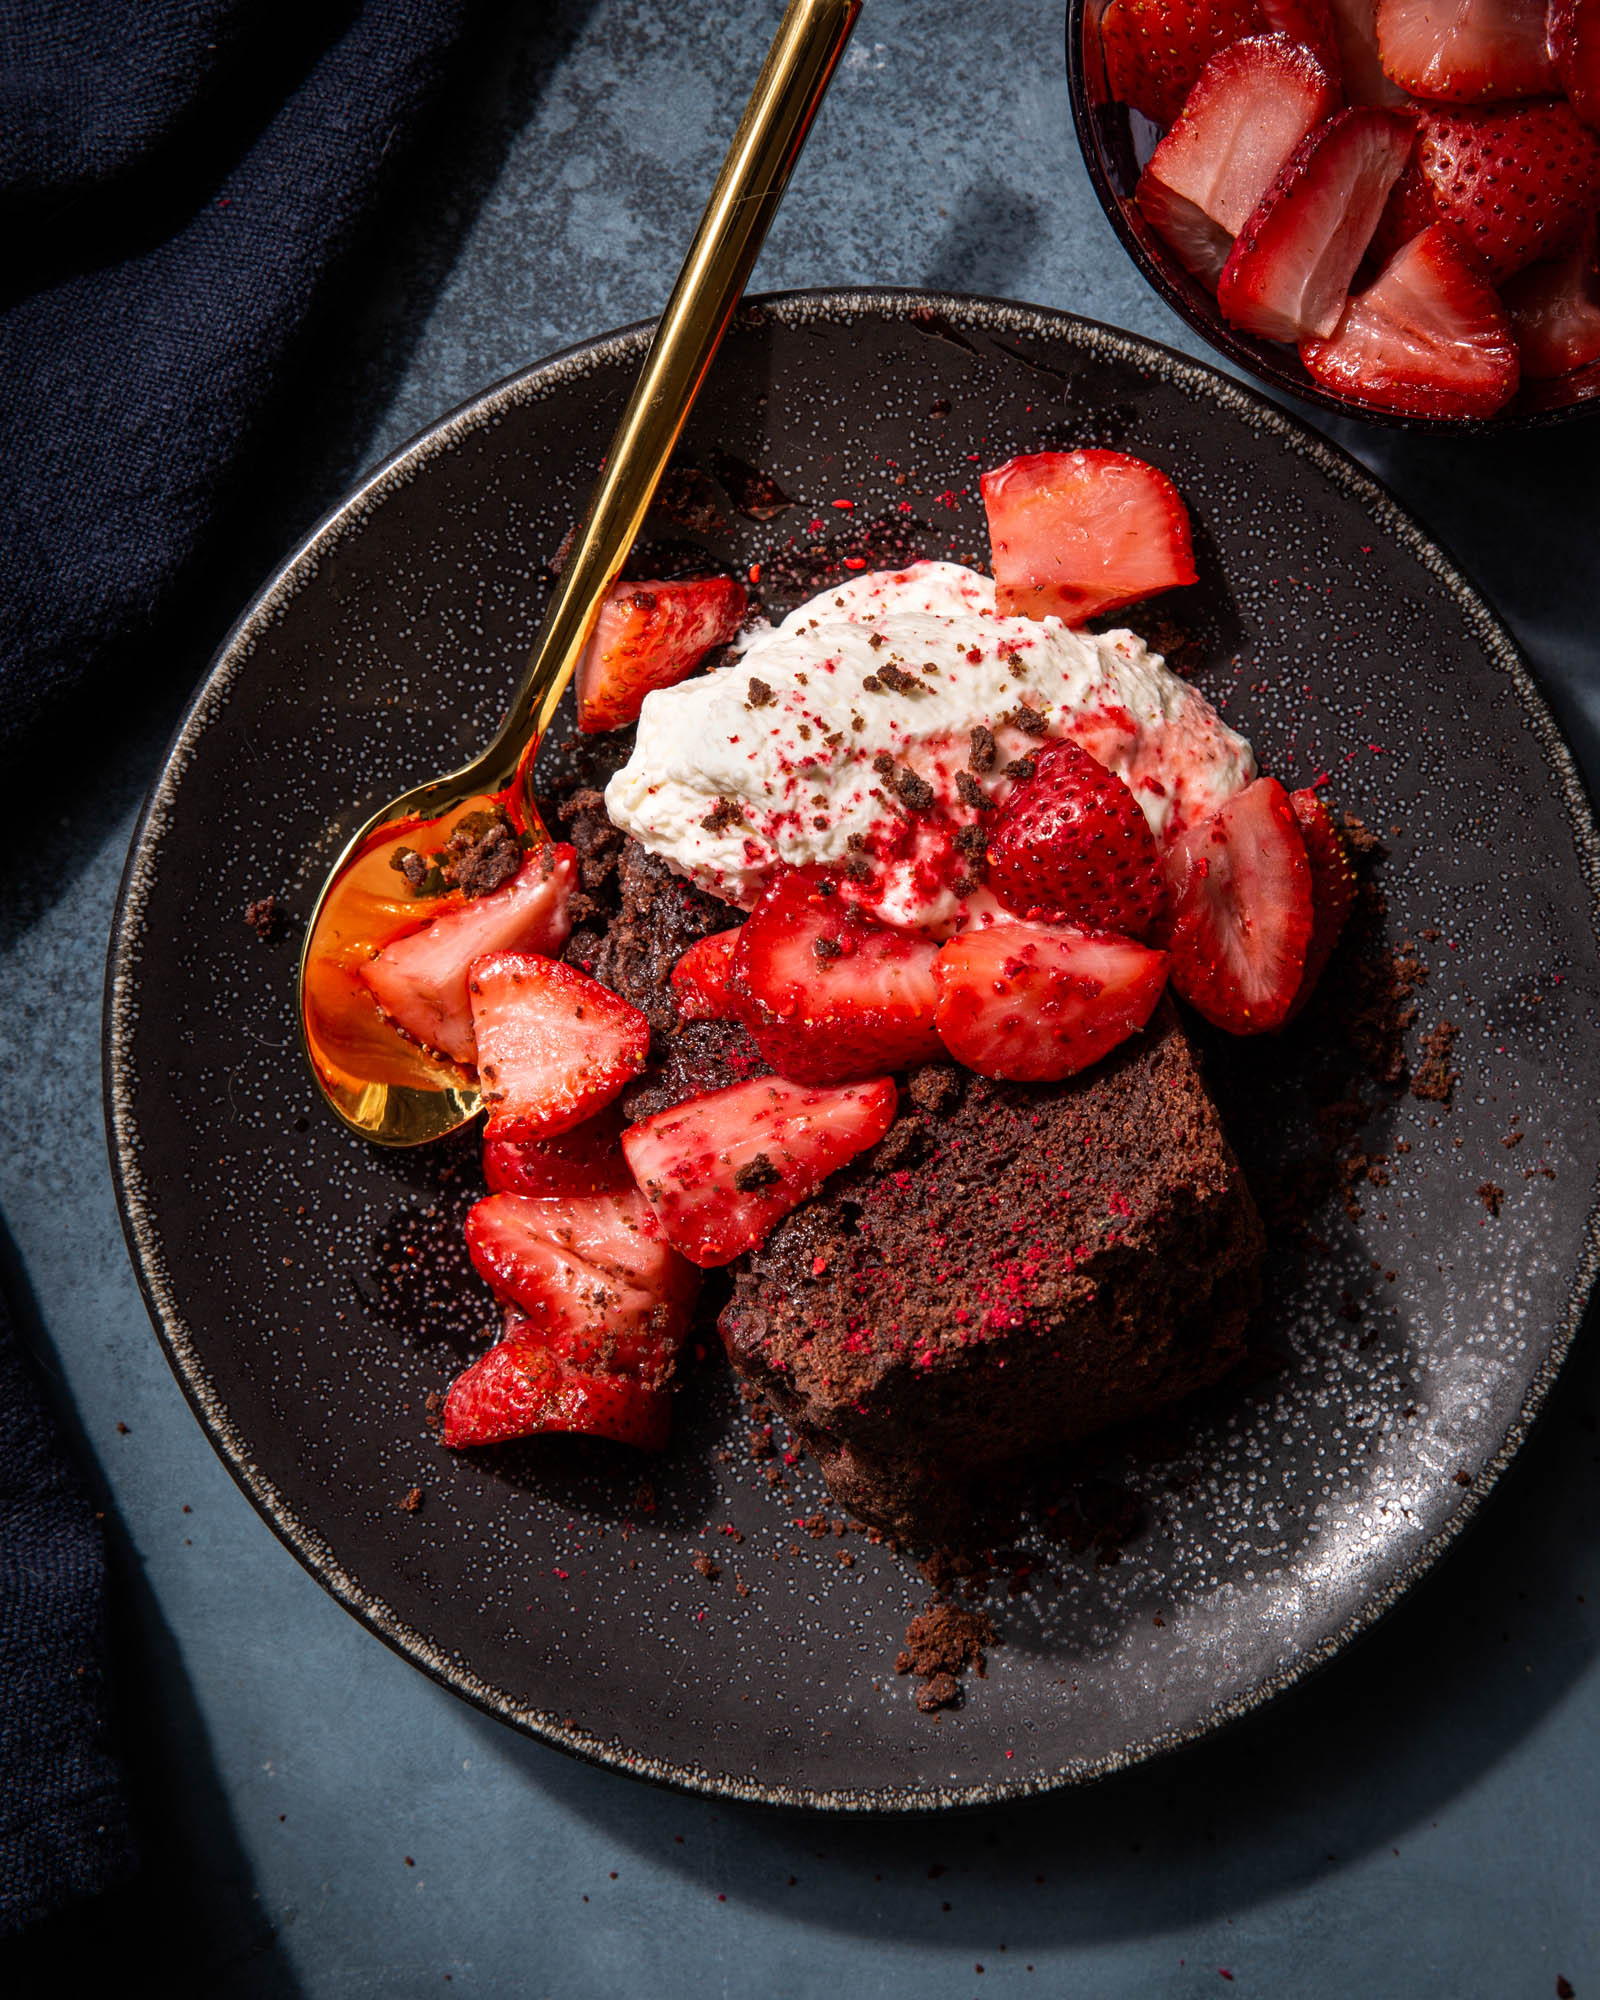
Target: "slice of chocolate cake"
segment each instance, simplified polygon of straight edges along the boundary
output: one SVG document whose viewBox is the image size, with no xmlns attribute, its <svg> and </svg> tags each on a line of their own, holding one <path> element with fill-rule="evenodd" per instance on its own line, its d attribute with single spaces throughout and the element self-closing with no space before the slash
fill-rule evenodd
<svg viewBox="0 0 1600 2000">
<path fill-rule="evenodd" d="M 957 1530 L 983 1483 L 1017 1461 L 1153 1412 L 1222 1377 L 1241 1357 L 1245 1324 L 1259 1296 L 1262 1225 L 1174 1010 L 1164 1004 L 1147 1031 L 1080 1076 L 1055 1086 L 996 1083 L 944 1065 L 910 1076 L 901 1119 L 878 1147 L 832 1179 L 743 1260 L 719 1325 L 734 1366 L 784 1415 L 818 1459 L 832 1494 L 850 1511 L 919 1541 Z"/>
<path fill-rule="evenodd" d="M 901 1116 L 883 1141 L 829 1181 L 731 1269 L 733 1291 L 718 1324 L 735 1369 L 781 1412 L 816 1458 L 840 1506 L 918 1542 L 958 1533 L 985 1484 L 1019 1461 L 1169 1406 L 1227 1373 L 1241 1357 L 1245 1324 L 1258 1298 L 1263 1236 L 1255 1207 L 1173 1007 L 1163 1002 L 1146 1031 L 1063 1084 L 994 1083 L 951 1064 L 924 1067 L 902 1080 Z M 767 1069 L 743 1028 L 725 1021 L 679 1022 L 668 979 L 673 964 L 692 941 L 739 919 L 635 844 L 601 844 L 594 793 L 571 801 L 564 815 L 581 852 L 595 854 L 592 913 L 566 953 L 644 1011 L 652 1022 L 651 1069 L 622 1100 L 636 1119 Z"/>
</svg>

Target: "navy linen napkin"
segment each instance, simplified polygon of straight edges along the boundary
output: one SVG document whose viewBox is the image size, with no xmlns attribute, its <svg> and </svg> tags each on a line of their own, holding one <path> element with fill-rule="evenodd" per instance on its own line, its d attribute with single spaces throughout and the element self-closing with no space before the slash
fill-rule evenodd
<svg viewBox="0 0 1600 2000">
<path fill-rule="evenodd" d="M 0 531 L 0 764 L 24 753 L 29 728 L 110 670 L 136 674 L 156 621 L 181 591 L 219 497 L 251 451 L 254 431 L 330 271 L 367 216 L 436 89 L 462 28 L 468 0 L 0 0 Z M 105 1557 L 98 1526 L 0 1306 L 0 1936 L 125 1876 L 131 1862 L 128 1808 L 108 1734 L 104 1681 Z"/>
</svg>

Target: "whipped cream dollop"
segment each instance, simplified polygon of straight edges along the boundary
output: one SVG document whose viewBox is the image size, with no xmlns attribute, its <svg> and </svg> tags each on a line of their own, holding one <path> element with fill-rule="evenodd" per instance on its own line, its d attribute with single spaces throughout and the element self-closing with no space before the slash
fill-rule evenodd
<svg viewBox="0 0 1600 2000">
<path fill-rule="evenodd" d="M 731 664 L 645 696 L 632 756 L 605 789 L 610 820 L 713 895 L 748 910 L 778 870 L 816 863 L 841 872 L 841 889 L 884 921 L 940 935 L 1003 913 L 981 884 L 981 827 L 1030 769 L 1026 758 L 1049 738 L 1070 737 L 1127 784 L 1162 844 L 1212 811 L 1256 776 L 1252 746 L 1225 725 L 1209 703 L 1130 632 L 1079 633 L 1059 621 L 997 615 L 993 580 L 957 564 L 922 561 L 902 571 L 865 574 L 810 599 L 776 626 L 756 629 Z"/>
</svg>

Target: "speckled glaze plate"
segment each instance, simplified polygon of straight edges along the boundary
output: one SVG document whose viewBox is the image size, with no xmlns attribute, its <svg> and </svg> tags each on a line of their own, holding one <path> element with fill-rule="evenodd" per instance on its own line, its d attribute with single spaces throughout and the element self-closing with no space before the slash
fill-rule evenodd
<svg viewBox="0 0 1600 2000">
<path fill-rule="evenodd" d="M 927 1589 L 906 1557 L 797 1526 L 826 1502 L 807 1464 L 769 1484 L 714 1344 L 683 1384 L 671 1451 L 649 1465 L 616 1447 L 556 1438 L 469 1456 L 440 1448 L 424 1404 L 481 1346 L 490 1302 L 463 1263 L 458 1222 L 480 1187 L 471 1137 L 410 1155 L 366 1149 L 325 1114 L 301 1060 L 293 1020 L 297 936 L 327 861 L 373 802 L 467 757 L 488 735 L 537 627 L 555 555 L 611 430 L 648 336 L 638 328 L 587 344 L 492 389 L 398 453 L 314 533 L 243 616 L 183 723 L 132 850 L 113 944 L 106 1043 L 112 1146 L 128 1238 L 170 1360 L 216 1448 L 267 1521 L 339 1601 L 417 1665 L 496 1716 L 579 1755 L 697 1791 L 841 1809 L 919 1809 L 1020 1796 L 1103 1773 L 1219 1726 L 1332 1656 L 1415 1580 L 1463 1525 L 1523 1435 L 1577 1326 L 1595 1268 L 1600 1115 L 1596 832 L 1567 751 L 1505 632 L 1451 564 L 1356 464 L 1267 401 L 1166 350 L 1070 317 L 986 300 L 835 292 L 753 302 L 732 328 L 682 451 L 715 511 L 646 553 L 646 573 L 696 555 L 759 571 L 769 609 L 794 601 L 808 572 L 912 552 L 963 557 L 986 550 L 977 471 L 1020 449 L 1092 443 L 1137 451 L 1170 471 L 1193 513 L 1201 583 L 1169 604 L 1196 642 L 1201 683 L 1286 782 L 1332 773 L 1336 797 L 1384 833 L 1390 932 L 1419 939 L 1431 970 L 1410 1042 L 1445 1018 L 1459 1024 L 1453 1106 L 1389 1096 L 1363 1144 L 1386 1159 L 1351 1208 L 1325 1203 L 1311 1255 L 1275 1259 L 1265 1331 L 1280 1366 L 1188 1414 L 1163 1454 L 1093 1467 L 1142 1525 L 1110 1563 L 1070 1536 L 1014 1550 L 989 1602 L 1003 1637 L 959 1711 L 921 1715 L 892 1658 Z M 1278 1054 L 1263 1055 L 1254 1101 L 1292 1145 L 1311 1123 Z M 795 504 L 753 520 L 740 464 L 772 475 Z M 245 900 L 274 891 L 288 919 L 266 944 L 241 921 Z"/>
</svg>

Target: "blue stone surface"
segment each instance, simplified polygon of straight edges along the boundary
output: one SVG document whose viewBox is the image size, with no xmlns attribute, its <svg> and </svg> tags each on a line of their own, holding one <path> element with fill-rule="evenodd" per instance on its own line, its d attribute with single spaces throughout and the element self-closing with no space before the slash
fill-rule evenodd
<svg viewBox="0 0 1600 2000">
<path fill-rule="evenodd" d="M 194 1423 L 152 1334 L 121 1244 L 100 1128 L 99 1031 L 104 944 L 130 830 L 170 728 L 234 611 L 346 484 L 398 442 L 485 383 L 561 346 L 659 309 L 779 10 L 774 3 L 713 13 L 649 0 L 564 0 L 485 11 L 455 88 L 356 269 L 330 298 L 247 487 L 224 516 L 186 620 L 139 685 L 103 695 L 68 777 L 24 801 L 42 835 L 0 912 L 7 1027 L 0 1045 L 0 1254 L 28 1335 L 97 1481 L 114 1557 L 121 1721 L 144 1827 L 145 1875 L 111 1913 L 75 1915 L 0 1969 L 0 1990 L 61 1991 L 63 1963 L 123 1977 L 143 1957 L 173 1994 L 280 1995 L 841 1995 L 1533 1995 L 1600 1993 L 1600 1589 L 1596 1341 L 1583 1340 L 1532 1440 L 1463 1543 L 1388 1620 L 1318 1678 L 1211 1742 L 1115 1780 L 1024 1807 L 918 1822 L 832 1822 L 681 1797 L 573 1763 L 486 1720 L 389 1653 L 309 1579 L 242 1499 Z M 1126 262 L 1081 169 L 1065 104 L 1061 8 L 1041 0 L 870 0 L 757 272 L 755 289 L 859 283 L 950 286 L 1070 309 L 1203 353 Z M 1330 425 L 1454 553 L 1517 634 L 1594 784 L 1600 775 L 1600 434 L 1593 419 L 1517 439 L 1438 441 Z"/>
</svg>

